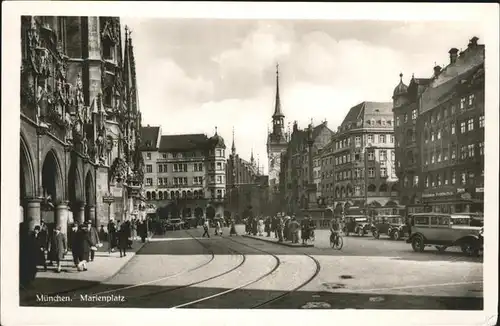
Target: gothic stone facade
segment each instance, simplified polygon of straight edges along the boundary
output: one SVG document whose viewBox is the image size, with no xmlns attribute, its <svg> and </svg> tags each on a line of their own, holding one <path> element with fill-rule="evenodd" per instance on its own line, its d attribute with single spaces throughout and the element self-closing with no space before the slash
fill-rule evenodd
<svg viewBox="0 0 500 326">
<path fill-rule="evenodd" d="M 87 17 L 23 16 L 21 27 L 22 61 L 21 67 L 20 184 L 21 222 L 25 222 L 31 229 L 43 219 L 49 224 L 58 225 L 66 234 L 68 224 L 74 221 L 82 222 L 87 218 L 97 224 L 106 222 L 115 211 L 117 219 L 128 219 L 140 205 L 140 189 L 142 182 L 142 164 L 136 150 L 140 113 L 137 104 L 137 91 L 135 79 L 135 68 L 131 40 L 127 32 L 123 48 L 119 19 L 111 17 Z M 104 203 L 103 197 L 115 196 L 113 204 Z M 125 58 L 122 62 L 123 51 Z"/>
</svg>

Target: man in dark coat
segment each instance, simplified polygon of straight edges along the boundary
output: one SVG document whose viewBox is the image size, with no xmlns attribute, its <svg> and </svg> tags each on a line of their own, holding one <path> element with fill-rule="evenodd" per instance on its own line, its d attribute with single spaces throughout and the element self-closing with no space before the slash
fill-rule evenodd
<svg viewBox="0 0 500 326">
<path fill-rule="evenodd" d="M 87 263 L 90 259 L 91 244 L 90 235 L 89 229 L 87 224 L 82 224 L 78 231 L 76 236 L 78 243 L 77 245 L 78 249 L 78 257 L 79 263 L 77 267 L 79 271 L 87 271 Z"/>
<path fill-rule="evenodd" d="M 257 235 L 258 221 L 258 217 L 257 219 L 256 217 L 252 219 L 252 233 L 255 237 Z"/>
<path fill-rule="evenodd" d="M 70 235 L 71 233 L 70 241 L 69 241 L 71 248 L 72 256 L 75 267 L 78 267 L 80 262 L 79 260 L 80 252 L 81 252 L 80 243 L 77 233 L 79 228 L 77 223 L 75 223 L 71 225 Z"/>
<path fill-rule="evenodd" d="M 108 252 L 110 253 L 114 251 L 116 240 L 116 226 L 113 219 L 111 219 L 108 224 L 107 226 L 108 236 Z"/>
<path fill-rule="evenodd" d="M 61 264 L 67 251 L 67 246 L 65 234 L 61 233 L 61 226 L 57 226 L 54 231 L 54 234 L 50 242 L 50 247 L 49 251 L 52 260 L 56 262 L 57 267 L 56 272 L 59 273 L 61 272 Z"/>
<path fill-rule="evenodd" d="M 128 233 L 125 225 L 123 223 L 118 232 L 118 245 L 120 253 L 120 257 L 122 257 L 126 256 L 126 250 L 128 246 Z"/>
<path fill-rule="evenodd" d="M 20 249 L 19 256 L 19 282 L 21 287 L 29 287 L 35 278 L 37 273 L 36 259 L 37 253 L 37 246 L 34 237 L 30 233 L 27 222 L 22 222 L 20 225 L 19 248 Z"/>
<path fill-rule="evenodd" d="M 271 219 L 268 215 L 268 217 L 266 217 L 265 224 L 265 232 L 267 233 L 267 237 L 270 237 L 271 229 Z"/>
<path fill-rule="evenodd" d="M 46 235 L 41 232 L 40 227 L 41 226 L 35 226 L 33 234 L 35 241 L 37 255 L 36 260 L 37 266 L 41 264 L 44 268 L 44 271 L 47 271 L 47 265 L 45 256 L 45 252 L 47 244 L 47 239 Z"/>
<path fill-rule="evenodd" d="M 283 219 L 281 216 L 277 218 L 277 226 L 276 230 L 278 238 L 279 239 L 278 242 L 282 242 L 284 241 L 283 237 L 284 223 Z"/>
</svg>

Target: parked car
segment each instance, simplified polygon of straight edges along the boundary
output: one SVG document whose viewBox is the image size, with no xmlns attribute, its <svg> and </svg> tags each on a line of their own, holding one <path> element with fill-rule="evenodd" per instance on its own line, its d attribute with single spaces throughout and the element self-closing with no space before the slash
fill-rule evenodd
<svg viewBox="0 0 500 326">
<path fill-rule="evenodd" d="M 452 246 L 459 246 L 463 252 L 470 256 L 474 256 L 479 254 L 483 247 L 483 239 L 482 235 L 483 229 L 481 226 L 470 226 L 472 217 L 462 214 L 424 213 L 420 213 L 411 215 L 411 235 L 406 243 L 411 243 L 413 250 L 417 252 L 422 252 L 428 246 L 435 246 L 439 251 L 443 251 Z"/>
<path fill-rule="evenodd" d="M 397 215 L 381 215 L 374 217 L 372 222 L 371 229 L 372 234 L 374 238 L 379 239 L 379 238 L 381 234 L 386 235 L 390 237 L 390 231 L 393 224 L 397 224 L 399 219 L 403 219 L 401 216 Z"/>
<path fill-rule="evenodd" d="M 177 219 L 168 219 L 166 223 L 166 229 L 169 230 L 179 230 L 183 227 L 184 223 L 181 219 L 179 219 L 175 218 Z"/>
<path fill-rule="evenodd" d="M 367 217 L 363 215 L 350 215 L 346 216 L 345 217 L 345 225 L 343 231 L 346 236 L 348 236 L 353 233 L 358 235 L 359 236 L 363 236 L 368 233 L 371 227 L 371 223 L 369 222 Z"/>
<path fill-rule="evenodd" d="M 395 218 L 391 221 L 390 226 L 388 232 L 389 237 L 393 240 L 399 240 L 407 236 L 409 232 L 408 227 L 403 217 L 399 216 L 400 217 Z"/>
</svg>

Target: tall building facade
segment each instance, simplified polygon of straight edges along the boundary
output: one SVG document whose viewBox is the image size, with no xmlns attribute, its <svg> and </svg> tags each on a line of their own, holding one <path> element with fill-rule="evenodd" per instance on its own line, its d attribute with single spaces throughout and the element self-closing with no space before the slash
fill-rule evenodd
<svg viewBox="0 0 500 326">
<path fill-rule="evenodd" d="M 453 48 L 449 51 L 449 64 L 442 69 L 436 66 L 434 75 L 420 94 L 414 92 L 409 86 L 407 91 L 394 95 L 394 113 L 397 121 L 405 121 L 408 107 L 413 101 L 412 118 L 416 113 L 415 130 L 416 149 L 420 158 L 412 160 L 413 174 L 408 174 L 406 168 L 409 164 L 409 156 L 402 153 L 398 156 L 398 172 L 402 177 L 404 189 L 416 189 L 402 193 L 401 202 L 409 206 L 410 211 L 432 210 L 438 212 L 483 212 L 484 168 L 484 69 L 485 46 L 478 43 L 478 38 L 473 37 L 464 51 Z M 402 126 L 397 134 L 398 141 L 407 143 L 408 137 Z"/>
<path fill-rule="evenodd" d="M 67 234 L 67 225 L 73 221 L 82 222 L 87 218 L 97 224 L 106 224 L 110 216 L 124 221 L 137 214 L 142 205 L 141 196 L 143 161 L 137 150 L 141 115 L 138 104 L 137 85 L 132 40 L 127 30 L 122 41 L 120 19 L 115 17 L 87 17 L 23 16 L 21 20 L 21 46 L 22 54 L 20 95 L 21 99 L 20 158 L 20 192 L 22 219 L 31 229 L 43 219 L 46 223 L 61 227 L 63 232 Z"/>
<path fill-rule="evenodd" d="M 284 128 L 284 120 L 285 116 L 282 111 L 279 87 L 279 67 L 277 64 L 276 77 L 276 95 L 274 112 L 272 116 L 272 132 L 268 133 L 267 142 L 268 168 L 269 182 L 271 201 L 276 201 L 279 193 L 280 186 L 279 183 L 280 178 L 281 154 L 286 150 L 288 141 Z"/>
<path fill-rule="evenodd" d="M 333 133 L 327 126 L 326 121 L 314 127 L 311 122 L 307 129 L 302 130 L 298 128 L 297 122 L 294 123 L 293 128 L 288 145 L 285 152 L 281 156 L 281 172 L 280 174 L 281 204 L 289 213 L 296 214 L 300 214 L 301 210 L 305 210 L 310 208 L 311 204 L 316 205 L 316 198 L 312 204 L 310 195 L 313 191 L 312 187 L 314 187 L 314 194 L 316 195 L 317 190 L 314 186 L 314 154 L 323 148 L 331 139 Z"/>
<path fill-rule="evenodd" d="M 378 102 L 363 102 L 350 109 L 344 120 L 333 137 L 331 151 L 326 152 L 324 158 L 328 165 L 325 169 L 325 174 L 333 176 L 333 198 L 335 205 L 335 213 L 340 213 L 353 206 L 362 207 L 372 207 L 372 211 L 397 204 L 399 194 L 398 181 L 395 168 L 394 137 L 392 103 Z M 331 182 L 326 181 L 326 188 L 330 187 Z M 330 158 L 333 164 L 330 165 Z"/>
<path fill-rule="evenodd" d="M 210 138 L 203 134 L 162 135 L 160 127 L 145 126 L 141 128 L 141 143 L 139 148 L 142 153 L 143 160 L 145 164 L 144 182 L 144 192 L 147 203 L 155 205 L 159 218 L 197 218 L 206 217 L 212 220 L 216 215 L 223 216 L 226 197 L 226 172 L 225 146 L 223 138 L 216 133 Z"/>
<path fill-rule="evenodd" d="M 244 211 L 251 206 L 254 214 L 260 215 L 267 213 L 267 206 L 269 199 L 269 181 L 267 176 L 261 174 L 259 167 L 255 162 L 252 151 L 250 161 L 243 160 L 237 153 L 234 138 L 234 131 L 231 151 L 226 166 L 227 194 L 228 200 L 227 209 L 232 215 L 242 217 Z"/>
</svg>

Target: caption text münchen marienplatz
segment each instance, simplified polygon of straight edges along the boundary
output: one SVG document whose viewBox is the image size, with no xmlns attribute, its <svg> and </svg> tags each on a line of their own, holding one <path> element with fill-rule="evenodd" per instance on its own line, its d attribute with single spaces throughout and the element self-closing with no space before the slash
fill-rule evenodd
<svg viewBox="0 0 500 326">
<path fill-rule="evenodd" d="M 79 297 L 73 297 L 69 295 L 49 295 L 37 294 L 35 299 L 39 302 L 69 302 L 74 300 L 72 299 L 80 299 L 80 301 L 93 302 L 103 302 L 107 303 L 112 302 L 125 302 L 125 297 L 122 295 L 116 295 L 112 294 L 108 295 L 96 295 L 80 294 Z"/>
</svg>

